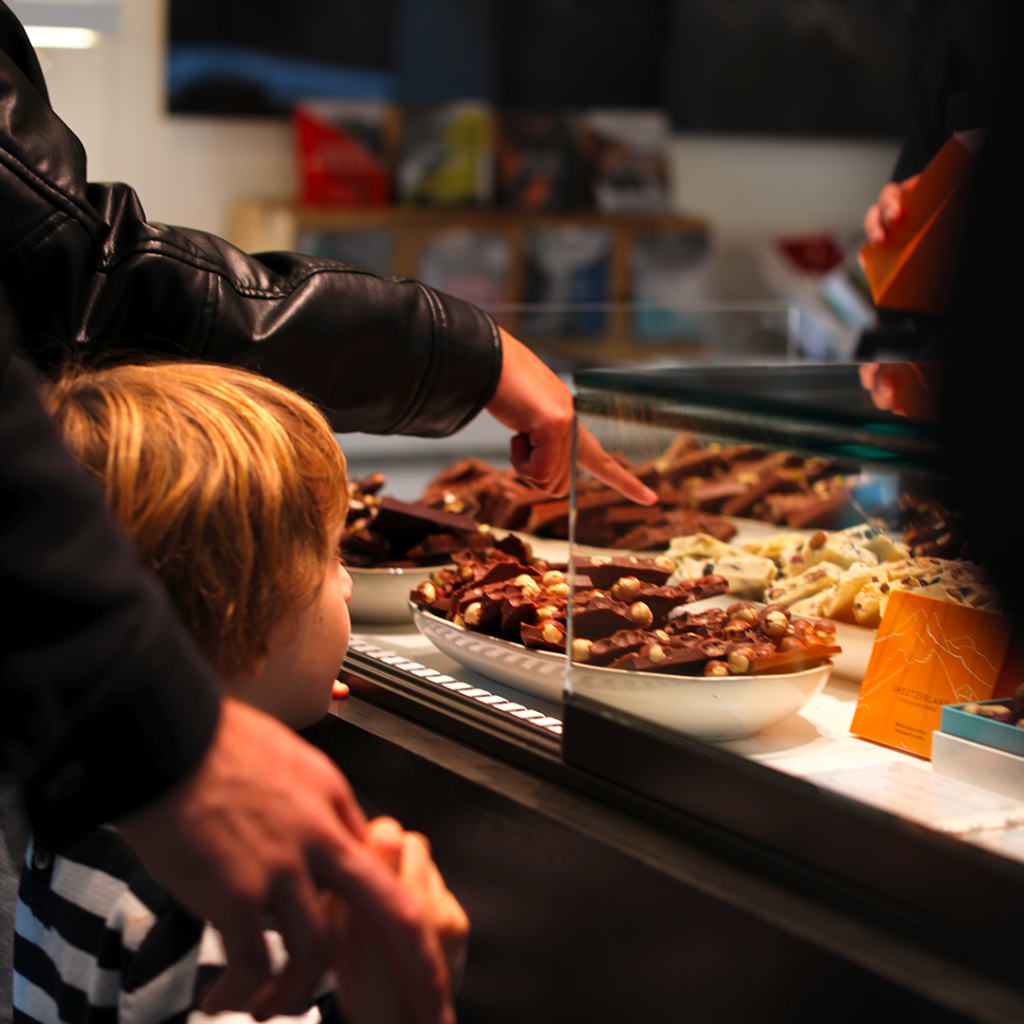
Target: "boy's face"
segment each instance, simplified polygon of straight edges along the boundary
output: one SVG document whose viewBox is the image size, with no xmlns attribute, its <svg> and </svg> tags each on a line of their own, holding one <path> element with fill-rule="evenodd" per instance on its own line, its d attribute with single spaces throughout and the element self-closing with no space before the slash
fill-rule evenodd
<svg viewBox="0 0 1024 1024">
<path fill-rule="evenodd" d="M 267 657 L 259 662 L 253 675 L 238 673 L 228 682 L 234 696 L 273 715 L 294 728 L 304 728 L 321 719 L 330 705 L 332 688 L 347 650 L 351 629 L 348 605 L 352 590 L 351 578 L 338 560 L 332 559 L 317 592 L 309 603 L 286 613 L 271 632 Z"/>
</svg>

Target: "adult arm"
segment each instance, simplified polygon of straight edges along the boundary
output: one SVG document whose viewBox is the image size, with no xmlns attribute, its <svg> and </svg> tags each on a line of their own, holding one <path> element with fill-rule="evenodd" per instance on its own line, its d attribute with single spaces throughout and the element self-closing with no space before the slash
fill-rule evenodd
<svg viewBox="0 0 1024 1024">
<path fill-rule="evenodd" d="M 124 184 L 86 184 L 85 149 L 50 107 L 33 52 L 11 11 L 0 1 L 0 235 L 0 271 L 21 324 L 23 345 L 40 366 L 56 365 L 70 345 L 81 354 L 122 348 L 235 363 L 260 371 L 315 398 L 338 429 L 437 436 L 454 432 L 474 417 L 492 397 L 501 373 L 501 345 L 493 320 L 477 308 L 409 280 L 381 278 L 339 262 L 285 252 L 248 256 L 215 235 L 148 222 L 135 192 Z"/>
</svg>

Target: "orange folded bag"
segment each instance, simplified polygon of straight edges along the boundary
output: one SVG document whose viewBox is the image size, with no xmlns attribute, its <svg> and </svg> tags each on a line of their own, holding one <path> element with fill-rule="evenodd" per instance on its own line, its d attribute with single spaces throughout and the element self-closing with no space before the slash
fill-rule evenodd
<svg viewBox="0 0 1024 1024">
<path fill-rule="evenodd" d="M 881 244 L 866 243 L 860 250 L 860 257 L 876 306 L 919 312 L 946 312 L 951 300 L 957 249 L 965 222 L 971 173 L 981 132 L 966 132 L 953 136 L 926 167 L 915 187 L 906 193 L 903 200 L 904 215 L 901 221 L 889 230 L 887 239 Z"/>
</svg>

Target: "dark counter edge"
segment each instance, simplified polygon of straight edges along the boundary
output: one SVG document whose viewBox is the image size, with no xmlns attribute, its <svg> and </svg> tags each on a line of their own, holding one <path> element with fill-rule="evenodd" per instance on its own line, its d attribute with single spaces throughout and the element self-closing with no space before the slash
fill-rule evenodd
<svg viewBox="0 0 1024 1024">
<path fill-rule="evenodd" d="M 562 761 L 558 739 L 515 727 L 484 710 L 459 706 L 423 689 L 398 670 L 362 663 L 341 676 L 352 687 L 353 697 L 333 705 L 331 717 L 305 734 L 329 754 L 350 727 L 402 748 L 476 784 L 493 791 L 706 894 L 720 900 L 946 1008 L 994 1024 L 1008 1024 L 1024 1019 L 1024 980 L 1017 960 L 1000 958 L 1002 951 L 962 942 L 939 921 L 757 843 Z M 1002 959 L 1002 971 L 984 969 Z M 573 707 L 566 705 L 567 719 L 573 717 Z"/>
</svg>

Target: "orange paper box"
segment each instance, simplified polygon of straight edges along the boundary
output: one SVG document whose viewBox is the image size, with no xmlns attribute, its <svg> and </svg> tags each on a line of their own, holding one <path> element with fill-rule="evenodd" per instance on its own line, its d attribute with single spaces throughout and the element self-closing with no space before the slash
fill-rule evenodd
<svg viewBox="0 0 1024 1024">
<path fill-rule="evenodd" d="M 1008 648 L 1012 626 L 1009 617 L 901 591 L 892 594 L 881 623 L 861 688 L 851 730 L 855 735 L 929 758 L 933 731 L 939 728 L 942 705 L 990 700 Z"/>
<path fill-rule="evenodd" d="M 904 195 L 902 220 L 889 231 L 885 242 L 877 245 L 868 242 L 860 251 L 860 257 L 876 306 L 923 312 L 946 312 L 950 298 L 956 251 L 965 219 L 970 175 L 975 152 L 955 135 L 944 146 L 923 171 L 915 187 Z"/>
</svg>

